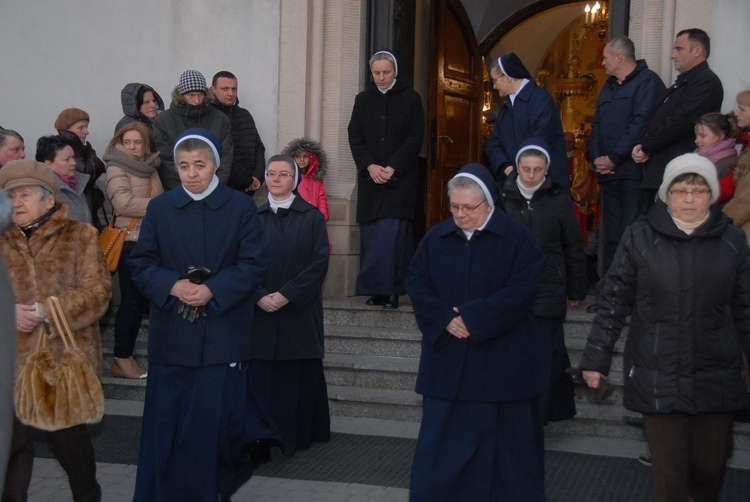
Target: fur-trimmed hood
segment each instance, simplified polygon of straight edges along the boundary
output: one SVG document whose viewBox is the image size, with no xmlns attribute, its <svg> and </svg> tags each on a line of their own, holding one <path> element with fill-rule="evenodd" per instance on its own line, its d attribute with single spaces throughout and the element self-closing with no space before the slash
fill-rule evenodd
<svg viewBox="0 0 750 502">
<path fill-rule="evenodd" d="M 311 176 L 314 180 L 322 181 L 327 171 L 327 156 L 320 143 L 309 138 L 298 138 L 291 141 L 283 150 L 282 154 L 293 157 L 305 151 L 313 153 L 317 156 L 319 163 L 318 167 L 310 166 L 304 176 Z"/>
</svg>

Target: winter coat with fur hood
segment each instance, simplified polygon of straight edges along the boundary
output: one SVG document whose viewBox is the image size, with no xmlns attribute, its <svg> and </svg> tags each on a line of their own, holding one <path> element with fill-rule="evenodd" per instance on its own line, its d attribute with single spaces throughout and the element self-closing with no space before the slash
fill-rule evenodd
<svg viewBox="0 0 750 502">
<path fill-rule="evenodd" d="M 172 101 L 169 109 L 158 115 L 153 124 L 153 131 L 157 149 L 160 153 L 161 165 L 158 170 L 165 192 L 181 185 L 175 165 L 173 154 L 173 149 L 177 139 L 182 132 L 191 128 L 203 128 L 209 130 L 216 138 L 220 142 L 222 150 L 219 169 L 216 174 L 221 182 L 226 184 L 229 180 L 233 158 L 233 144 L 230 121 L 224 114 L 210 104 L 215 98 L 211 91 L 207 90 L 202 103 L 195 106 L 188 105 L 178 91 L 176 86 L 172 93 Z"/>
<path fill-rule="evenodd" d="M 57 211 L 27 239 L 23 232 L 14 225 L 0 235 L 0 252 L 7 266 L 15 293 L 15 302 L 22 304 L 44 303 L 51 296 L 57 296 L 77 342 L 98 375 L 102 373 L 102 348 L 98 322 L 107 310 L 111 294 L 111 276 L 106 266 L 96 230 L 92 226 L 68 218 L 68 210 L 64 203 L 56 202 Z M 38 330 L 31 334 L 17 332 L 16 376 L 25 365 L 27 356 L 36 348 Z M 57 360 L 64 349 L 62 341 L 57 335 L 47 342 Z"/>
<path fill-rule="evenodd" d="M 106 151 L 103 158 L 107 166 L 107 175 L 106 190 L 115 212 L 116 217 L 114 226 L 125 231 L 134 217 L 139 219 L 125 237 L 126 241 L 137 242 L 143 216 L 145 216 L 147 206 L 152 199 L 164 191 L 156 168 L 160 165 L 159 152 L 151 153 L 143 162 L 135 159 L 126 153 L 120 144 Z"/>
<path fill-rule="evenodd" d="M 138 104 L 138 94 L 142 88 L 146 88 L 144 92 L 152 92 L 157 103 L 158 114 L 165 110 L 164 101 L 156 91 L 151 87 L 145 84 L 137 83 L 129 83 L 121 90 L 121 104 L 124 115 L 117 124 L 115 128 L 115 134 L 126 124 L 134 122 L 140 122 L 146 125 L 153 131 L 153 121 L 141 113 Z"/>
<path fill-rule="evenodd" d="M 301 178 L 297 188 L 297 192 L 304 200 L 317 208 L 324 215 L 326 223 L 329 219 L 329 214 L 326 194 L 323 179 L 327 170 L 327 156 L 320 143 L 308 138 L 299 138 L 291 141 L 281 153 L 287 155 L 293 158 L 303 152 L 307 152 L 314 155 L 310 159 L 308 166 L 305 172 L 301 174 Z"/>
</svg>

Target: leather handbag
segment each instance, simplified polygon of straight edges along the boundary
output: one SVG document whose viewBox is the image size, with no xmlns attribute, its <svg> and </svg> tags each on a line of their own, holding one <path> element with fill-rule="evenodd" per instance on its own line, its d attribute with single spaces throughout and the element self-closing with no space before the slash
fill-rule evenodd
<svg viewBox="0 0 750 502">
<path fill-rule="evenodd" d="M 101 383 L 92 366 L 78 345 L 56 297 L 51 297 L 47 303 L 51 314 L 52 324 L 42 323 L 38 329 L 39 335 L 36 350 L 29 355 L 15 383 L 15 408 L 18 419 L 24 424 L 48 431 L 54 431 L 82 424 L 98 423 L 102 419 L 104 412 L 104 398 Z M 57 351 L 53 354 L 48 345 L 46 331 L 51 329 L 62 339 L 64 349 L 61 353 Z"/>
<path fill-rule="evenodd" d="M 125 231 L 114 227 L 116 215 L 113 211 L 113 215 L 107 227 L 103 229 L 99 237 L 100 242 L 105 256 L 105 260 L 109 271 L 113 274 L 116 272 L 124 246 L 126 236 L 134 227 L 139 218 L 133 218 Z M 147 197 L 150 198 L 152 191 L 152 182 L 149 178 L 149 189 Z"/>
</svg>

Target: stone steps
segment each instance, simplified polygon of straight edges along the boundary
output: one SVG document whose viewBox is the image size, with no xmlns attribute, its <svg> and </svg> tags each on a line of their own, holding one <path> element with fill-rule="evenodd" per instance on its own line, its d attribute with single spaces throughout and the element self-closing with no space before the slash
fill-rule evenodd
<svg viewBox="0 0 750 502">
<path fill-rule="evenodd" d="M 339 299 L 324 299 L 324 312 L 326 355 L 323 362 L 327 381 L 331 414 L 340 417 L 361 417 L 416 422 L 420 422 L 422 398 L 414 390 L 419 361 L 421 337 L 407 297 L 398 311 L 386 311 L 380 307 L 364 306 L 364 298 L 343 298 Z M 625 334 L 616 344 L 610 373 L 608 379 L 615 387 L 613 395 L 604 400 L 599 399 L 596 392 L 583 385 L 576 385 L 575 396 L 578 413 L 573 419 L 549 423 L 545 429 L 559 434 L 595 437 L 644 440 L 640 415 L 622 408 L 623 376 L 623 353 Z M 112 320 L 104 319 L 102 333 L 105 362 L 104 389 L 107 398 L 143 400 L 146 382 L 112 378 L 110 373 L 113 339 Z M 593 317 L 582 306 L 568 311 L 568 318 L 564 326 L 567 346 L 573 366 L 577 365 L 583 352 Z M 735 449 L 750 450 L 750 423 L 739 422 L 735 424 Z M 135 356 L 146 368 L 147 320 L 136 343 Z"/>
</svg>

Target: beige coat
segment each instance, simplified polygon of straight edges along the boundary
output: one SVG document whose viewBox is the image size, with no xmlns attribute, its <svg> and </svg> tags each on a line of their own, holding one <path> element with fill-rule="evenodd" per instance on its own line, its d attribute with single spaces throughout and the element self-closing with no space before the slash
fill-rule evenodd
<svg viewBox="0 0 750 502">
<path fill-rule="evenodd" d="M 27 239 L 18 227 L 13 226 L 0 235 L 0 252 L 8 268 L 15 294 L 15 302 L 23 304 L 44 303 L 51 296 L 57 296 L 76 340 L 99 376 L 102 371 L 102 358 L 101 341 L 98 321 L 106 313 L 111 295 L 111 276 L 106 265 L 96 229 L 90 225 L 68 218 L 68 210 L 64 203 L 56 202 L 58 210 Z M 32 334 L 17 332 L 16 376 L 25 364 L 28 354 L 35 350 L 41 324 Z M 48 341 L 51 348 L 58 358 L 63 348 L 62 340 L 57 336 Z"/>
<path fill-rule="evenodd" d="M 737 165 L 735 179 L 736 188 L 734 196 L 724 207 L 723 211 L 733 219 L 734 224 L 743 229 L 750 244 L 750 149 L 747 149 L 738 160 Z"/>
<path fill-rule="evenodd" d="M 125 231 L 134 217 L 139 219 L 126 237 L 127 241 L 137 242 L 142 219 L 146 212 L 147 205 L 152 198 L 164 192 L 162 185 L 155 167 L 158 163 L 157 153 L 153 154 L 146 160 L 145 164 L 153 165 L 153 171 L 150 177 L 140 177 L 135 175 L 130 171 L 124 168 L 122 163 L 109 160 L 113 153 L 128 156 L 123 152 L 113 152 L 109 149 L 104 157 L 107 162 L 107 179 L 106 186 L 107 194 L 117 215 L 114 226 Z M 119 157 L 124 162 L 129 162 L 125 157 Z M 139 162 L 133 159 L 129 160 L 133 162 Z M 149 188 L 152 191 L 149 197 Z"/>
</svg>

